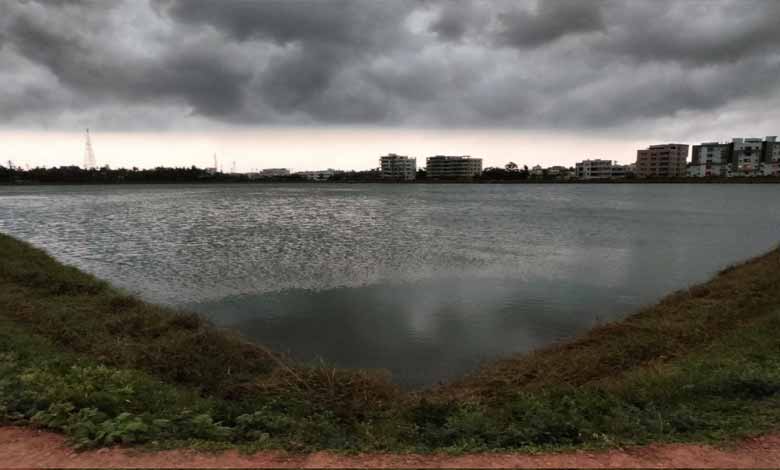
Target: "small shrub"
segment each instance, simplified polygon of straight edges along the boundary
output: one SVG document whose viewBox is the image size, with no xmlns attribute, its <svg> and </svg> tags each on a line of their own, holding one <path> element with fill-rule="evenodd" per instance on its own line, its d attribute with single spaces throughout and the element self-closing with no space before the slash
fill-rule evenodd
<svg viewBox="0 0 780 470">
<path fill-rule="evenodd" d="M 271 406 L 266 405 L 262 409 L 250 414 L 244 414 L 237 417 L 235 429 L 237 433 L 241 438 L 253 440 L 261 439 L 265 439 L 271 436 L 283 435 L 291 432 L 296 422 L 284 412 L 274 411 Z"/>
<path fill-rule="evenodd" d="M 136 298 L 131 296 L 125 295 L 117 295 L 110 298 L 109 303 L 109 308 L 111 312 L 116 313 L 122 313 L 134 309 L 141 307 L 144 304 Z"/>
<path fill-rule="evenodd" d="M 466 406 L 459 409 L 449 416 L 443 430 L 443 436 L 455 446 L 462 445 L 466 448 L 486 448 L 495 447 L 504 429 L 504 423 L 500 423 L 496 418 L 488 414 L 484 408 L 473 406 Z"/>
<path fill-rule="evenodd" d="M 733 378 L 714 385 L 703 388 L 701 392 L 725 398 L 736 398 L 750 400 L 761 400 L 775 395 L 780 393 L 780 382 L 769 379 L 758 377 L 749 377 L 745 378 Z"/>
<path fill-rule="evenodd" d="M 219 423 L 214 421 L 211 415 L 203 413 L 189 416 L 186 414 L 179 418 L 175 419 L 173 423 L 178 433 L 192 438 L 210 440 L 221 441 L 228 440 L 232 434 L 232 429 Z"/>
<path fill-rule="evenodd" d="M 710 288 L 705 285 L 696 285 L 689 288 L 689 295 L 694 298 L 702 298 L 708 296 L 711 292 Z"/>
<path fill-rule="evenodd" d="M 169 327 L 185 330 L 196 330 L 200 328 L 205 324 L 205 320 L 198 314 L 185 312 L 178 312 L 171 315 L 168 321 Z"/>
</svg>

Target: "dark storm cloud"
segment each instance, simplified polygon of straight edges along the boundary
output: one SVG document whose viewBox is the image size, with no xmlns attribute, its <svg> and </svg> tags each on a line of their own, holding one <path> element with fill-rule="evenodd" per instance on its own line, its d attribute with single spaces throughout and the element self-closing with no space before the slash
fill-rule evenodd
<svg viewBox="0 0 780 470">
<path fill-rule="evenodd" d="M 107 84 L 102 76 L 102 72 L 96 65 L 90 61 L 90 49 L 84 39 L 72 33 L 60 35 L 46 28 L 45 24 L 35 22 L 29 18 L 21 17 L 11 24 L 8 34 L 19 52 L 26 58 L 44 65 L 59 78 L 68 83 L 78 87 L 91 88 L 96 85 L 103 86 Z"/>
<path fill-rule="evenodd" d="M 100 9 L 110 6 L 110 1 L 98 0 L 18 0 L 22 3 L 36 3 L 48 7 L 59 7 L 57 8 L 80 7 L 87 6 Z"/>
<path fill-rule="evenodd" d="M 611 52 L 622 54 L 637 61 L 676 61 L 703 65 L 722 62 L 734 62 L 746 57 L 776 51 L 780 46 L 780 2 L 775 0 L 739 1 L 725 4 L 719 9 L 713 7 L 718 5 L 708 1 L 673 2 L 665 0 L 658 0 L 629 9 L 615 8 L 614 21 L 609 35 L 601 39 L 599 46 Z"/>
<path fill-rule="evenodd" d="M 283 0 L 266 0 L 262 1 L 248 0 L 153 0 L 156 9 L 181 22 L 213 26 L 233 38 L 241 41 L 249 39 L 268 39 L 279 43 L 304 42 L 355 44 L 376 42 L 384 32 L 395 29 L 399 20 L 415 7 L 414 1 L 375 2 L 360 2 L 352 0 L 311 1 Z"/>
<path fill-rule="evenodd" d="M 260 85 L 259 89 L 273 107 L 280 110 L 291 110 L 300 108 L 326 91 L 330 85 L 333 76 L 343 65 L 345 59 L 340 50 L 336 48 L 319 45 L 311 45 L 306 47 L 301 47 L 284 55 L 271 60 L 267 67 Z"/>
<path fill-rule="evenodd" d="M 322 1 L 318 2 L 229 0 L 222 2 L 207 0 L 154 0 L 156 10 L 183 24 L 210 27 L 227 37 L 237 42 L 269 41 L 283 48 L 282 53 L 274 55 L 262 64 L 255 81 L 247 90 L 281 115 L 302 114 L 315 121 L 349 122 L 353 120 L 380 120 L 385 113 L 380 109 L 374 109 L 377 104 L 370 96 L 351 96 L 340 93 L 344 88 L 355 89 L 359 84 L 336 83 L 334 77 L 345 70 L 370 60 L 374 56 L 404 45 L 406 39 L 402 25 L 405 18 L 420 4 L 414 0 L 389 2 L 358 2 L 351 0 Z M 339 96 L 343 101 L 333 100 Z"/>
<path fill-rule="evenodd" d="M 221 55 L 219 50 L 188 45 L 163 50 L 158 56 L 150 57 L 125 55 L 111 49 L 111 34 L 106 25 L 85 20 L 85 31 L 68 22 L 64 28 L 53 27 L 45 16 L 18 15 L 7 28 L 7 33 L 16 50 L 25 58 L 46 68 L 68 89 L 84 95 L 91 102 L 114 101 L 133 103 L 139 101 L 170 100 L 185 103 L 198 113 L 208 116 L 227 117 L 240 106 L 242 98 L 241 87 L 235 85 L 250 79 L 250 73 L 242 71 L 242 66 Z M 85 7 L 74 12 L 76 16 L 83 14 L 93 2 L 83 1 L 63 1 L 55 7 Z M 95 40 L 103 37 L 108 41 Z"/>
<path fill-rule="evenodd" d="M 604 129 L 637 121 L 648 127 L 684 112 L 719 113 L 748 100 L 779 101 L 780 3 L 774 0 L 672 1 L 629 2 L 606 0 L 483 1 L 233 0 L 35 0 L 0 0 L 0 77 L 7 86 L 0 93 L 0 120 L 8 126 L 17 121 L 36 123 L 36 116 L 63 116 L 65 126 L 80 113 L 110 115 L 120 106 L 124 112 L 112 121 L 117 127 L 143 125 L 148 110 L 157 108 L 174 125 L 192 118 L 235 124 L 357 124 Z"/>
<path fill-rule="evenodd" d="M 489 20 L 488 8 L 492 7 L 488 4 L 468 1 L 447 1 L 442 3 L 436 17 L 431 23 L 429 27 L 440 39 L 448 41 L 460 41 L 464 36 L 475 33 L 485 27 Z"/>
<path fill-rule="evenodd" d="M 441 14 L 436 21 L 431 24 L 430 29 L 442 38 L 449 40 L 460 40 L 467 31 L 470 22 L 469 11 L 455 7 L 445 6 Z"/>
<path fill-rule="evenodd" d="M 498 36 L 506 44 L 522 47 L 534 47 L 557 40 L 565 36 L 599 31 L 603 30 L 605 26 L 602 16 L 601 9 L 602 3 L 598 1 L 566 0 L 544 0 L 539 2 L 534 11 L 517 7 L 499 14 L 499 21 L 501 29 Z"/>
</svg>

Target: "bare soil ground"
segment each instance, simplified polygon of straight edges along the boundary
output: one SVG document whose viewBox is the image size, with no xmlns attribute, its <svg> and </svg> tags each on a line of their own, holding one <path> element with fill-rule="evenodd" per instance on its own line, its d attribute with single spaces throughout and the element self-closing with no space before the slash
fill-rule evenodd
<svg viewBox="0 0 780 470">
<path fill-rule="evenodd" d="M 731 447 L 721 448 L 700 445 L 668 444 L 598 452 L 581 452 L 533 455 L 519 454 L 476 454 L 455 456 L 441 455 L 368 454 L 349 456 L 321 452 L 301 455 L 268 452 L 246 455 L 233 451 L 214 454 L 180 450 L 156 452 L 152 453 L 120 448 L 114 448 L 83 452 L 76 452 L 67 446 L 64 438 L 56 434 L 19 427 L 0 427 L 0 468 L 211 468 L 397 468 L 621 468 L 767 468 L 780 467 L 780 434 L 743 441 Z"/>
</svg>

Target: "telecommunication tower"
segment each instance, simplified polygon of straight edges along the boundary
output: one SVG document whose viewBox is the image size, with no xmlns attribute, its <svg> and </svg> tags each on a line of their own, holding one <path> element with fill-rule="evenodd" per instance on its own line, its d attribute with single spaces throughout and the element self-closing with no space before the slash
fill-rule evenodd
<svg viewBox="0 0 780 470">
<path fill-rule="evenodd" d="M 84 169 L 88 170 L 96 168 L 96 161 L 92 145 L 89 130 L 88 128 L 86 131 L 85 156 L 84 154 Z"/>
</svg>

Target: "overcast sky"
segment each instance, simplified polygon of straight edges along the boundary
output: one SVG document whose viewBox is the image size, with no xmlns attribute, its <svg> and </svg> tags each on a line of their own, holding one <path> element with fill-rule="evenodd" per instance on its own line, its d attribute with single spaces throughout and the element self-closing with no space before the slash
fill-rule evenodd
<svg viewBox="0 0 780 470">
<path fill-rule="evenodd" d="M 512 160 L 522 164 L 569 164 L 589 156 L 632 162 L 637 147 L 668 140 L 685 143 L 780 134 L 780 0 L 634 1 L 545 0 L 541 1 L 393 1 L 67 0 L 0 0 L 0 160 L 33 165 L 82 164 L 84 127 L 92 128 L 98 163 L 114 166 L 207 165 L 215 151 L 227 170 L 235 159 L 238 168 L 291 167 L 297 169 L 374 167 L 380 154 L 394 152 L 423 157 L 434 153 L 471 154 L 494 166 Z"/>
</svg>

